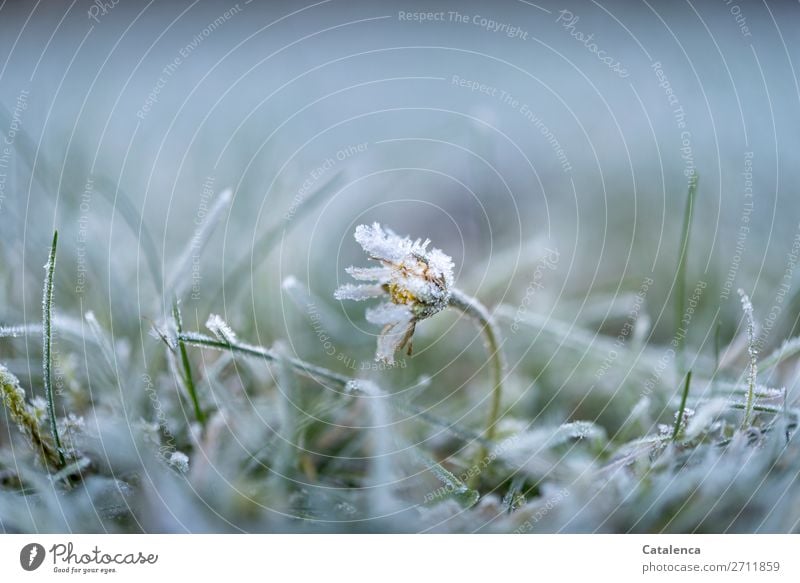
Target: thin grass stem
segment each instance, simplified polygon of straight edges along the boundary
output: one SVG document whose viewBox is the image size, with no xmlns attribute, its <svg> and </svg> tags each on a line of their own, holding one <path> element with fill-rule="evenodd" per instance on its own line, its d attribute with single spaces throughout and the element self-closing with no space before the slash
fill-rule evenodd
<svg viewBox="0 0 800 583">
<path fill-rule="evenodd" d="M 697 191 L 698 178 L 696 174 L 690 178 L 683 221 L 679 258 L 676 275 L 676 297 L 677 303 L 675 329 L 676 351 L 676 364 L 679 377 L 684 375 L 685 361 L 685 338 L 687 331 L 682 329 L 686 298 L 686 267 L 694 210 L 694 203 Z"/>
<path fill-rule="evenodd" d="M 675 423 L 672 436 L 672 441 L 677 441 L 680 432 L 690 387 L 692 374 L 691 370 L 687 372 L 680 405 L 677 417 Z"/>
<path fill-rule="evenodd" d="M 196 419 L 201 425 L 205 425 L 206 417 L 200 405 L 195 384 L 193 378 L 191 366 L 185 344 L 180 338 L 182 331 L 182 319 L 179 307 L 179 301 L 176 296 L 173 302 L 173 316 L 178 338 L 177 342 L 183 371 L 183 378 L 185 386 L 193 405 Z"/>
<path fill-rule="evenodd" d="M 54 278 L 58 237 L 57 229 L 54 233 L 48 261 L 45 267 L 46 273 L 43 294 L 43 381 L 47 401 L 49 422 L 52 436 L 62 468 L 66 463 L 58 431 L 52 383 L 52 313 L 54 286 Z"/>
</svg>

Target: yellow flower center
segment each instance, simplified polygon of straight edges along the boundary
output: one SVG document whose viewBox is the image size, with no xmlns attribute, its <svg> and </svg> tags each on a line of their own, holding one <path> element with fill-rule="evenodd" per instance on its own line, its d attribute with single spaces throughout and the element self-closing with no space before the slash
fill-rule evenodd
<svg viewBox="0 0 800 583">
<path fill-rule="evenodd" d="M 396 283 L 388 283 L 386 287 L 393 303 L 397 304 L 406 305 L 411 304 L 417 301 L 417 297 L 407 289 L 400 286 Z"/>
</svg>

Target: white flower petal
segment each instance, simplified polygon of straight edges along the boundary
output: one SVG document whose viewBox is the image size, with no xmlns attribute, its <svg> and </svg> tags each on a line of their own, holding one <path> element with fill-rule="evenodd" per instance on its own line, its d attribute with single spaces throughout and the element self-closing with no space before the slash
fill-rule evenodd
<svg viewBox="0 0 800 583">
<path fill-rule="evenodd" d="M 385 325 L 405 322 L 410 321 L 413 317 L 411 310 L 405 305 L 401 305 L 390 303 L 384 303 L 377 306 L 366 309 L 366 319 L 371 323 L 381 325 Z"/>
<path fill-rule="evenodd" d="M 394 364 L 394 356 L 395 352 L 401 349 L 409 342 L 415 326 L 415 321 L 412 319 L 387 325 L 378 337 L 376 353 L 376 360 L 385 362 L 389 364 Z"/>
<path fill-rule="evenodd" d="M 410 242 L 410 239 L 406 239 L 410 244 L 409 247 L 409 253 L 423 256 L 428 254 L 427 247 L 430 243 L 430 239 L 425 239 L 425 241 L 418 239 L 411 243 Z"/>
<path fill-rule="evenodd" d="M 441 275 L 445 282 L 446 287 L 451 287 L 453 283 L 453 275 L 454 265 L 451 257 L 447 255 L 438 248 L 434 248 L 427 254 L 427 260 L 430 271 L 438 275 Z"/>
<path fill-rule="evenodd" d="M 400 237 L 393 233 L 387 233 L 381 228 L 380 224 L 376 222 L 372 226 L 366 225 L 359 225 L 355 231 L 355 239 L 364 249 L 370 256 L 392 262 L 397 262 L 407 255 L 410 249 L 410 240 Z"/>
<path fill-rule="evenodd" d="M 334 293 L 335 300 L 349 300 L 360 301 L 380 296 L 386 294 L 380 285 L 364 285 L 344 284 L 337 289 Z"/>
<path fill-rule="evenodd" d="M 364 268 L 350 266 L 345 271 L 355 279 L 363 281 L 379 281 L 384 282 L 390 280 L 392 275 L 392 272 L 391 268 L 385 266 Z"/>
</svg>

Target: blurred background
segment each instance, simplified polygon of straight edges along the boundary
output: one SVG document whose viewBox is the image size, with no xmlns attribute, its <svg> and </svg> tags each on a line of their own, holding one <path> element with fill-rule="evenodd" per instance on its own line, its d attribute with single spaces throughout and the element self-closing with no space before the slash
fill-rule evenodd
<svg viewBox="0 0 800 583">
<path fill-rule="evenodd" d="M 364 304 L 340 303 L 331 297 L 347 266 L 366 262 L 352 235 L 356 225 L 378 221 L 403 234 L 425 238 L 454 257 L 457 284 L 502 316 L 509 373 L 508 409 L 524 427 L 547 420 L 590 419 L 615 435 L 652 380 L 656 402 L 652 422 L 671 418 L 679 377 L 658 364 L 675 333 L 677 269 L 689 180 L 700 177 L 688 250 L 686 302 L 694 298 L 687 334 L 688 366 L 712 366 L 715 337 L 725 346 L 742 333 L 738 287 L 753 295 L 762 352 L 797 332 L 797 254 L 800 248 L 800 87 L 798 83 L 798 3 L 715 1 L 666 3 L 630 2 L 258 2 L 79 0 L 68 3 L 4 1 L 0 6 L 0 219 L 2 262 L 0 325 L 37 325 L 40 320 L 43 268 L 54 228 L 60 234 L 55 299 L 64 330 L 57 336 L 59 365 L 68 386 L 60 408 L 95 412 L 101 400 L 119 423 L 155 420 L 143 375 L 153 379 L 174 434 L 191 443 L 191 414 L 150 326 L 167 318 L 174 296 L 180 297 L 185 329 L 202 330 L 209 313 L 219 313 L 243 339 L 343 372 L 372 367 L 376 329 L 363 318 Z M 394 370 L 369 373 L 392 393 L 407 395 L 449 419 L 479 428 L 487 406 L 483 347 L 476 330 L 457 314 L 446 313 L 419 326 L 413 356 Z M 211 382 L 204 397 L 210 410 L 221 409 L 218 399 L 255 396 L 276 381 L 268 367 L 218 362 L 191 353 L 199 375 L 217 362 L 228 394 Z M 0 358 L 33 395 L 41 395 L 40 337 L 0 338 Z M 295 411 L 331 426 L 354 423 L 300 403 Z M 260 438 L 232 428 L 237 450 L 251 454 Z M 629 359 L 608 356 L 627 321 L 636 329 L 623 337 Z M 185 522 L 192 531 L 246 524 L 238 509 L 227 524 Z M 102 354 L 85 319 L 89 311 L 112 351 Z M 181 529 L 152 511 L 150 529 Z M 253 405 L 255 427 L 272 429 L 268 415 Z M 311 457 L 346 454 L 315 442 Z M 793 368 L 778 379 L 795 396 Z M 730 362 L 741 362 L 742 352 L 728 352 Z M 131 458 L 127 472 L 145 462 Z"/>
</svg>

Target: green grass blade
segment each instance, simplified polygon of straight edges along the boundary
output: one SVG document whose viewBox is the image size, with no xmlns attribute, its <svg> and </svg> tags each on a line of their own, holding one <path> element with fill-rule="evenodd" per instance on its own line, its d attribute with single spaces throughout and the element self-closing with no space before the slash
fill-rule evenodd
<svg viewBox="0 0 800 583">
<path fill-rule="evenodd" d="M 684 316 L 686 297 L 686 266 L 693 218 L 698 181 L 698 177 L 695 173 L 690 179 L 684 214 L 679 257 L 676 274 L 676 302 L 677 300 L 675 327 L 675 337 L 677 342 L 676 353 L 676 362 L 678 375 L 683 376 L 685 365 L 685 334 L 689 331 L 681 331 L 682 321 Z"/>
<path fill-rule="evenodd" d="M 521 473 L 514 476 L 509 487 L 507 492 L 503 498 L 503 506 L 506 512 L 510 513 L 518 509 L 524 503 L 525 497 L 523 490 L 525 483 L 525 476 Z"/>
<path fill-rule="evenodd" d="M 54 279 L 58 234 L 57 229 L 54 233 L 48 261 L 45 267 L 46 273 L 43 294 L 43 378 L 48 408 L 48 413 L 51 432 L 58 454 L 62 466 L 66 465 L 66 463 L 60 438 L 58 433 L 52 383 L 52 314 Z"/>
<path fill-rule="evenodd" d="M 279 358 L 273 351 L 265 348 L 240 342 L 234 343 L 218 340 L 202 334 L 182 332 L 178 334 L 178 340 L 190 345 L 224 351 L 229 351 L 234 354 L 238 354 L 248 357 L 259 358 L 271 362 L 276 362 Z M 321 379 L 332 382 L 344 388 L 351 382 L 350 378 L 322 367 L 308 363 L 295 358 L 285 357 L 284 359 L 298 374 L 318 381 Z"/>
<path fill-rule="evenodd" d="M 476 504 L 480 497 L 479 493 L 467 485 L 436 461 L 418 452 L 416 457 L 439 481 L 442 485 L 440 492 L 429 493 L 431 500 L 426 502 L 430 503 L 440 501 L 441 498 L 450 498 L 456 500 L 463 508 L 468 508 Z"/>
<path fill-rule="evenodd" d="M 714 345 L 715 365 L 714 372 L 715 376 L 717 375 L 720 367 L 721 355 L 721 319 L 718 317 L 716 321 L 715 330 L 714 341 Z"/>
<path fill-rule="evenodd" d="M 672 436 L 672 441 L 676 441 L 678 438 L 685 410 L 687 399 L 689 392 L 692 374 L 691 369 L 686 375 L 685 382 L 678 414 L 675 423 Z"/>
<path fill-rule="evenodd" d="M 173 316 L 177 334 L 177 341 L 183 372 L 183 380 L 194 409 L 196 419 L 203 425 L 206 423 L 206 417 L 200 405 L 195 385 L 193 379 L 192 371 L 185 343 L 181 338 L 182 332 L 182 320 L 177 297 L 173 302 Z"/>
</svg>

